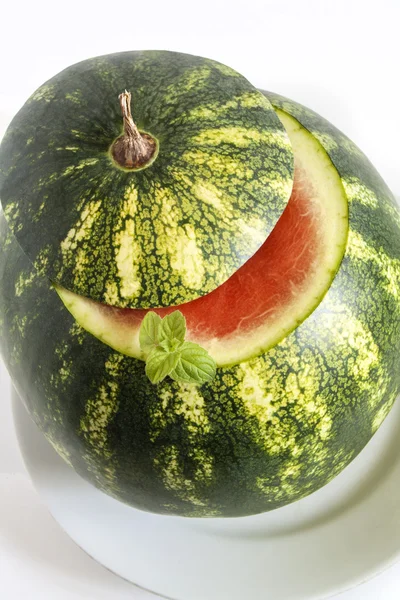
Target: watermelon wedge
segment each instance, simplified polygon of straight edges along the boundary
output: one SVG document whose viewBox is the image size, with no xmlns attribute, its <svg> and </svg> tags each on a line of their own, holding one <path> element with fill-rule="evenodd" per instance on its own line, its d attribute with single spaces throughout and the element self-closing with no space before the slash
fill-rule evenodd
<svg viewBox="0 0 400 600">
<path fill-rule="evenodd" d="M 258 251 L 222 285 L 205 296 L 181 305 L 152 309 L 162 317 L 178 308 L 185 316 L 187 325 L 187 339 L 203 346 L 215 360 L 218 366 L 227 366 L 239 363 L 270 349 L 297 327 L 318 305 L 328 290 L 339 267 L 345 251 L 348 231 L 348 203 L 341 180 L 329 157 L 319 142 L 294 119 L 284 112 L 277 110 L 278 115 L 287 131 L 294 151 L 295 163 L 294 187 L 289 203 L 272 232 Z M 87 299 L 57 285 L 56 289 L 65 306 L 83 328 L 114 349 L 132 357 L 144 359 L 139 343 L 139 328 L 147 310 L 114 307 Z"/>
</svg>

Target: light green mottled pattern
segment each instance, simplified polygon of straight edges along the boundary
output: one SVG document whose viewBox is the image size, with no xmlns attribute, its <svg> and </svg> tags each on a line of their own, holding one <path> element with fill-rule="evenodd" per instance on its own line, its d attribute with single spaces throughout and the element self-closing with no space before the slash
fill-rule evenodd
<svg viewBox="0 0 400 600">
<path fill-rule="evenodd" d="M 46 272 L 48 277 L 80 295 L 120 307 L 140 308 L 175 305 L 192 300 L 215 289 L 230 277 L 262 244 L 278 220 L 290 196 L 293 180 L 293 155 L 288 137 L 269 101 L 239 74 L 210 60 L 177 53 L 148 51 L 124 53 L 91 59 L 65 70 L 35 92 L 11 123 L 0 149 L 0 193 L 8 222 L 31 261 L 35 263 L 45 247 L 50 252 Z M 132 91 L 133 114 L 138 127 L 154 136 L 159 143 L 159 152 L 153 163 L 143 170 L 133 171 L 119 168 L 111 157 L 110 147 L 121 132 L 122 124 L 117 95 L 125 89 Z"/>
<path fill-rule="evenodd" d="M 123 356 L 119 354 L 114 354 L 105 364 L 106 377 L 104 381 L 99 387 L 98 392 L 93 399 L 87 401 L 85 409 L 85 415 L 81 418 L 80 429 L 84 438 L 96 453 L 105 458 L 110 458 L 113 450 L 108 447 L 107 428 L 110 422 L 118 410 L 118 368 Z"/>
<path fill-rule="evenodd" d="M 83 454 L 82 458 L 96 483 L 99 488 L 106 492 L 111 489 L 115 496 L 118 486 L 113 448 L 108 439 L 108 429 L 119 409 L 119 389 L 118 376 L 122 355 L 113 353 L 104 364 L 105 374 L 103 380 L 99 383 L 93 396 L 87 400 L 84 413 L 80 420 L 79 435 L 83 437 L 87 449 Z M 103 465 L 99 469 L 99 459 Z"/>
</svg>

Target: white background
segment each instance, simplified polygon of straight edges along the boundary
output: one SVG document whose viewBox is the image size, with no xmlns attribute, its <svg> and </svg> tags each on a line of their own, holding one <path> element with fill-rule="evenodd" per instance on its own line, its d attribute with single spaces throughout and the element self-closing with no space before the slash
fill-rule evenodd
<svg viewBox="0 0 400 600">
<path fill-rule="evenodd" d="M 257 86 L 287 95 L 315 109 L 345 131 L 367 154 L 396 194 L 400 195 L 399 139 L 400 135 L 399 98 L 399 42 L 400 0 L 283 0 L 248 0 L 244 2 L 209 0 L 194 2 L 179 0 L 126 1 L 122 2 L 73 0 L 67 2 L 23 1 L 15 2 L 9 1 L 1 10 L 0 54 L 1 58 L 0 96 L 0 123 L 14 114 L 26 99 L 41 83 L 72 63 L 95 55 L 126 50 L 155 48 L 183 51 L 210 57 L 234 67 Z M 26 478 L 13 433 L 6 376 L 3 371 L 0 381 L 0 596 L 4 600 L 24 599 L 33 600 L 133 599 L 153 598 L 113 576 L 92 561 L 67 538 L 48 514 Z M 400 566 L 396 566 L 375 580 L 341 596 L 341 600 L 399 600 Z"/>
</svg>

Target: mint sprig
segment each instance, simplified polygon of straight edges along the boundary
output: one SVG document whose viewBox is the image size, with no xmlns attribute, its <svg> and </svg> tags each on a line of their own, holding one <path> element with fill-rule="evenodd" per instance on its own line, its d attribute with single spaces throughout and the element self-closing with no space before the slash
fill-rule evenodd
<svg viewBox="0 0 400 600">
<path fill-rule="evenodd" d="M 152 383 L 156 384 L 162 381 L 165 377 L 170 376 L 173 380 L 187 383 L 202 384 L 213 379 L 216 373 L 216 363 L 206 350 L 196 343 L 185 341 L 186 329 L 185 316 L 177 310 L 162 318 L 151 310 L 147 313 L 142 322 L 139 333 L 139 340 L 141 348 L 146 358 L 146 374 Z"/>
</svg>

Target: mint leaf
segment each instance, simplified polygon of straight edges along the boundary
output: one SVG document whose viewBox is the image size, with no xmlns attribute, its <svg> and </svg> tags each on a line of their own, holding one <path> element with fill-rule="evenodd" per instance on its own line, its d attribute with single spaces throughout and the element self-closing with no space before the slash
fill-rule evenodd
<svg viewBox="0 0 400 600">
<path fill-rule="evenodd" d="M 160 316 L 156 312 L 151 311 L 146 314 L 143 320 L 140 327 L 139 336 L 139 341 L 142 351 L 146 354 L 150 353 L 159 343 L 159 334 L 161 326 L 162 320 Z"/>
<path fill-rule="evenodd" d="M 172 379 L 183 382 L 201 384 L 211 380 L 215 377 L 216 371 L 216 364 L 213 358 L 209 355 L 207 351 L 197 344 L 190 342 L 184 342 L 179 350 L 179 358 L 175 367 L 169 373 Z"/>
<path fill-rule="evenodd" d="M 153 311 L 148 312 L 142 322 L 139 333 L 140 346 L 146 357 L 146 374 L 152 383 L 159 383 L 168 375 L 176 381 L 199 384 L 212 380 L 216 373 L 216 363 L 206 350 L 197 344 L 185 341 L 186 327 L 185 316 L 177 309 L 162 319 Z"/>
<path fill-rule="evenodd" d="M 182 313 L 178 309 L 163 318 L 161 323 L 160 332 L 160 341 L 167 339 L 171 342 L 175 339 L 183 343 L 185 338 L 186 330 L 186 323 L 185 318 Z"/>
<path fill-rule="evenodd" d="M 161 348 L 155 347 L 151 352 L 147 358 L 145 371 L 147 376 L 154 385 L 162 381 L 165 377 L 171 373 L 178 363 L 180 357 L 179 352 L 173 353 L 167 352 Z"/>
</svg>

